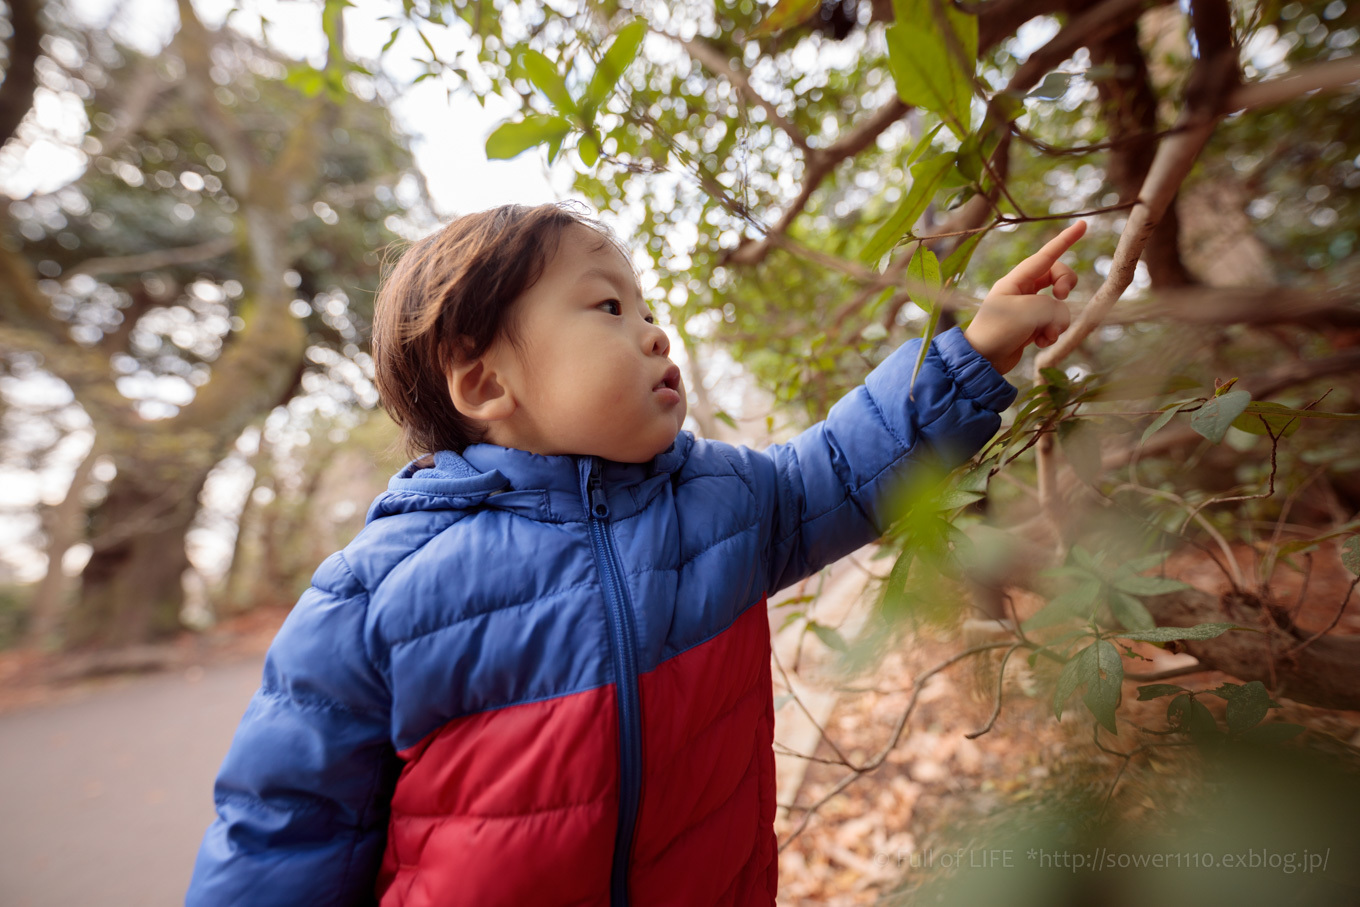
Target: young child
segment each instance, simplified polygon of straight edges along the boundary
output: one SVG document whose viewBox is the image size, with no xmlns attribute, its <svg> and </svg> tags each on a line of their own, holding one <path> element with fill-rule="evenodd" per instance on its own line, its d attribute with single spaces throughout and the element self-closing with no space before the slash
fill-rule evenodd
<svg viewBox="0 0 1360 907">
<path fill-rule="evenodd" d="M 379 294 L 372 344 L 383 401 L 419 457 L 394 478 L 352 543 L 323 563 L 270 649 L 262 678 L 216 781 L 217 818 L 202 843 L 187 900 L 190 905 L 716 905 L 773 904 L 777 885 L 771 680 L 766 597 L 878 537 L 889 523 L 882 492 L 923 457 L 959 464 L 989 440 L 1017 391 L 1002 378 L 1029 342 L 1049 345 L 1068 324 L 1067 307 L 1039 289 L 1065 299 L 1077 276 L 1057 259 L 1085 230 L 1075 223 L 995 286 L 966 332 L 951 329 L 935 339 L 908 399 L 919 340 L 896 350 L 815 427 L 763 452 L 696 438 L 684 430 L 685 390 L 623 249 L 605 228 L 567 208 L 509 206 L 460 218 L 406 252 Z"/>
</svg>

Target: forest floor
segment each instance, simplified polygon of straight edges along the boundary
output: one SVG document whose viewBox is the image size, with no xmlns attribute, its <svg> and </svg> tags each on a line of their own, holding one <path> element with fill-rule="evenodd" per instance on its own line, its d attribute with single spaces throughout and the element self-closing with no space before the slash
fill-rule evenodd
<svg viewBox="0 0 1360 907">
<path fill-rule="evenodd" d="M 1001 686 L 997 671 L 1004 649 L 958 662 L 929 678 L 901 735 L 876 769 L 859 777 L 820 807 L 780 854 L 780 904 L 793 905 L 911 904 L 914 891 L 964 870 L 1004 860 L 1012 884 L 1030 884 L 1009 868 L 1025 869 L 1026 854 L 995 849 L 1024 817 L 1055 806 L 1057 800 L 1103 807 L 1129 830 L 1157 824 L 1200 778 L 1197 749 L 1159 748 L 1128 761 L 1098 749 L 1092 738 L 1094 721 L 1077 695 L 1069 703 L 1061 721 L 1055 720 L 1052 701 L 1057 668 L 1040 658 L 1032 668 L 1021 650 L 1009 660 Z M 823 648 L 806 658 L 802 673 L 842 690 L 794 802 L 798 807 L 818 803 L 852 773 L 844 763 L 863 765 L 887 747 L 921 677 L 967 647 L 999 640 L 980 621 L 947 628 L 924 628 L 908 633 L 868 675 L 839 676 L 837 654 Z M 1286 701 L 1265 720 L 1303 724 L 1315 744 L 1356 764 L 1360 751 L 1360 713 L 1330 711 Z M 1310 563 L 1307 605 L 1296 614 L 1297 625 L 1310 633 L 1323 629 L 1335 618 L 1354 577 L 1342 568 L 1334 551 L 1322 551 Z M 1165 729 L 1168 698 L 1138 703 L 1131 680 L 1125 684 L 1117 737 L 1101 732 L 1104 747 L 1126 753 L 1158 738 L 1139 729 Z M 1228 584 L 1213 562 L 1191 553 L 1168 560 L 1167 573 L 1207 591 L 1222 592 Z M 1270 599 L 1292 604 L 1300 594 L 1300 574 L 1281 568 L 1272 580 Z M 1149 661 L 1126 669 L 1150 672 L 1183 664 L 1190 656 L 1171 656 L 1152 646 L 1134 647 Z M 1360 635 L 1360 595 L 1351 597 L 1332 633 Z M 1203 672 L 1170 681 L 1199 691 L 1237 680 L 1219 672 Z M 797 808 L 781 812 L 777 828 L 782 843 L 788 841 L 808 813 Z M 1043 604 L 1021 593 L 1014 597 L 1022 618 Z M 988 725 L 1001 689 L 1003 705 L 990 731 L 971 740 L 968 736 Z M 1237 550 L 1239 562 L 1249 577 L 1254 558 L 1250 550 Z M 1206 696 L 1221 723 L 1224 704 Z"/>
</svg>

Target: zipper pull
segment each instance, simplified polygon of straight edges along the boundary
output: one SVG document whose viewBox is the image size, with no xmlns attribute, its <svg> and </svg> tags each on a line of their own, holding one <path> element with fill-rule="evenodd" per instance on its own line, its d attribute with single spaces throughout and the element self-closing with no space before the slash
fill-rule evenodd
<svg viewBox="0 0 1360 907">
<path fill-rule="evenodd" d="M 592 466 L 589 482 L 591 509 L 594 516 L 600 519 L 607 519 L 610 513 L 607 498 L 602 487 L 602 480 L 599 473 L 598 463 Z"/>
</svg>

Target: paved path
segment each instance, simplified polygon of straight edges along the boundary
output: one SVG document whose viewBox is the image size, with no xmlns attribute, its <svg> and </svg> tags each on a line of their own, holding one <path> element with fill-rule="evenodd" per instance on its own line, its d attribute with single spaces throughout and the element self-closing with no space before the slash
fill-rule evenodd
<svg viewBox="0 0 1360 907">
<path fill-rule="evenodd" d="M 182 903 L 200 838 L 213 816 L 211 785 L 235 728 L 261 676 L 259 660 L 125 680 L 68 703 L 38 707 L 0 716 L 0 905 L 10 907 L 165 907 Z"/>
</svg>

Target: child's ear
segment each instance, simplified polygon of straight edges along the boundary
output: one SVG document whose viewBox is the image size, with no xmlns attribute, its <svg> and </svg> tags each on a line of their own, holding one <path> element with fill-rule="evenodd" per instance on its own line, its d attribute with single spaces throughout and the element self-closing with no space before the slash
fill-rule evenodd
<svg viewBox="0 0 1360 907">
<path fill-rule="evenodd" d="M 451 400 L 458 412 L 472 419 L 488 422 L 503 420 L 513 414 L 517 406 L 514 395 L 496 367 L 496 358 L 489 353 L 474 359 L 459 358 L 448 371 L 448 387 Z"/>
</svg>

